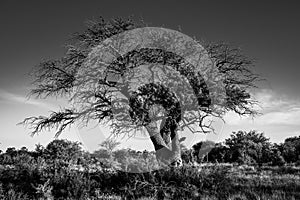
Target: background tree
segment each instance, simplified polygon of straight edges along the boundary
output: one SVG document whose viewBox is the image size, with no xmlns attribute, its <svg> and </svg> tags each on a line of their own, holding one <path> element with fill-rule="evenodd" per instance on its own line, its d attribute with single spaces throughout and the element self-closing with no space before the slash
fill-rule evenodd
<svg viewBox="0 0 300 200">
<path fill-rule="evenodd" d="M 241 115 L 252 115 L 257 113 L 253 110 L 254 102 L 249 92 L 258 76 L 251 71 L 252 63 L 238 48 L 233 48 L 225 44 L 205 44 L 205 51 L 208 55 L 214 69 L 219 74 L 210 74 L 209 81 L 216 75 L 223 75 L 222 86 L 215 85 L 215 92 L 225 88 L 225 102 L 217 106 L 217 110 L 213 108 L 212 104 L 217 103 L 212 101 L 212 97 L 217 94 L 209 91 L 206 83 L 200 73 L 196 73 L 194 68 L 188 65 L 182 58 L 177 55 L 157 49 L 140 49 L 119 57 L 108 66 L 106 73 L 94 74 L 98 71 L 92 63 L 99 58 L 104 58 L 109 56 L 105 53 L 92 57 L 98 45 L 106 39 L 129 30 L 140 27 L 145 27 L 144 23 L 136 23 L 131 20 L 115 19 L 108 22 L 101 18 L 97 21 L 90 21 L 87 25 L 87 29 L 81 33 L 77 33 L 66 47 L 66 54 L 60 59 L 42 62 L 33 70 L 34 88 L 30 94 L 38 97 L 61 96 L 71 101 L 70 107 L 54 112 L 50 116 L 30 117 L 25 119 L 23 123 L 31 125 L 33 135 L 45 129 L 57 128 L 57 136 L 67 127 L 78 121 L 85 124 L 92 120 L 96 120 L 100 123 L 109 123 L 115 134 L 132 133 L 136 130 L 130 124 L 141 127 L 145 127 L 155 148 L 157 158 L 163 163 L 176 163 L 181 159 L 178 129 L 189 126 L 190 122 L 197 123 L 203 132 L 207 132 L 203 128 L 213 128 L 204 119 L 209 116 L 222 117 L 225 112 L 233 111 Z M 187 78 L 196 97 L 195 110 L 187 110 L 188 116 L 182 110 L 185 106 L 179 101 L 178 97 L 168 89 L 170 85 L 146 84 L 130 92 L 129 101 L 130 119 L 112 115 L 116 109 L 112 92 L 116 90 L 121 93 L 124 88 L 112 81 L 113 77 L 121 76 L 134 66 L 147 65 L 168 65 Z M 160 130 L 156 122 L 150 119 L 157 119 L 161 110 L 165 110 L 167 117 Z M 174 48 L 184 45 L 179 40 L 175 43 L 164 44 Z M 165 37 L 169 38 L 173 36 L 166 34 L 153 37 L 156 42 Z M 183 100 L 189 101 L 188 94 L 183 94 Z M 170 84 L 176 84 L 175 78 Z M 86 87 L 91 90 L 81 90 Z M 162 107 L 156 108 L 157 103 Z M 191 53 L 187 51 L 185 54 Z"/>
<path fill-rule="evenodd" d="M 291 163 L 296 163 L 296 162 L 300 163 L 300 136 L 296 137 L 292 137 L 285 139 L 284 143 L 279 147 L 281 150 L 283 156 L 286 161 L 286 162 Z"/>
<path fill-rule="evenodd" d="M 194 151 L 194 157 L 195 157 L 197 162 L 199 163 L 203 162 L 206 157 L 206 161 L 208 161 L 208 155 L 210 151 L 214 148 L 215 144 L 213 141 L 201 141 L 192 146 L 192 147 Z"/>
<path fill-rule="evenodd" d="M 109 168 L 119 169 L 120 165 L 120 164 L 115 158 L 114 152 L 116 149 L 116 148 L 121 144 L 113 139 L 107 139 L 101 143 L 100 146 L 101 148 L 93 153 L 93 156 L 99 159 L 100 162 L 103 163 L 104 167 Z"/>
<path fill-rule="evenodd" d="M 229 151 L 228 147 L 227 147 L 221 143 L 216 143 L 209 153 L 208 152 L 208 156 L 207 160 L 210 162 L 224 163 L 229 162 L 228 155 L 229 155 Z"/>
<path fill-rule="evenodd" d="M 58 139 L 54 139 L 56 140 L 51 141 L 46 147 L 43 153 L 43 157 L 47 160 L 52 161 L 54 165 L 58 165 L 55 167 L 57 168 L 60 166 L 68 166 L 72 164 L 77 164 L 83 153 L 82 149 L 79 142 L 74 142 L 66 140 Z"/>
<path fill-rule="evenodd" d="M 248 131 L 250 132 L 243 131 L 239 131 L 237 132 L 233 132 L 233 133 L 230 138 L 226 139 L 225 142 L 229 149 L 229 154 L 230 152 L 229 158 L 231 162 L 236 162 L 246 164 L 260 164 L 270 162 L 271 156 L 273 152 L 272 151 L 272 146 L 270 142 L 269 143 L 269 138 L 266 138 L 263 133 L 259 133 L 256 131 Z"/>
<path fill-rule="evenodd" d="M 195 159 L 193 158 L 195 157 L 194 154 L 194 150 L 192 149 L 187 148 L 182 142 L 180 143 L 181 147 L 181 156 L 183 163 L 190 164 L 190 163 L 194 163 Z M 182 138 L 182 141 L 186 140 L 184 139 L 186 138 Z"/>
<path fill-rule="evenodd" d="M 14 147 L 11 147 L 7 148 L 6 152 L 0 155 L 0 164 L 5 165 L 15 165 L 27 163 L 29 164 L 32 161 L 33 157 L 33 152 L 29 151 L 28 150 L 26 147 L 22 147 L 19 150 Z"/>
<path fill-rule="evenodd" d="M 282 165 L 286 164 L 286 160 L 284 159 L 284 155 L 283 157 L 281 150 L 280 152 L 280 145 L 279 145 L 275 143 L 276 144 L 272 144 L 271 152 L 269 154 L 270 158 L 265 160 L 270 160 L 272 165 L 275 166 L 284 166 Z"/>
<path fill-rule="evenodd" d="M 107 151 L 108 151 L 109 155 L 112 156 L 113 156 L 113 153 L 120 144 L 120 142 L 115 141 L 117 140 L 111 139 L 107 139 L 101 143 L 100 146 L 101 147 Z"/>
</svg>

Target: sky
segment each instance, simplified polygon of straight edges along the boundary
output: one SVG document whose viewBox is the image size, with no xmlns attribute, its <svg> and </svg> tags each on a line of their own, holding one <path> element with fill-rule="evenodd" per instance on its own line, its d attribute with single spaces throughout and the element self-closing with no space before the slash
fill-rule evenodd
<svg viewBox="0 0 300 200">
<path fill-rule="evenodd" d="M 28 99 L 26 95 L 30 92 L 31 85 L 30 70 L 42 60 L 62 57 L 65 51 L 64 46 L 72 33 L 84 30 L 86 21 L 101 16 L 107 19 L 132 16 L 137 20 L 142 19 L 150 26 L 163 27 L 176 30 L 180 29 L 184 34 L 206 41 L 219 42 L 225 42 L 241 48 L 246 55 L 255 61 L 254 71 L 262 76 L 266 81 L 260 82 L 259 87 L 252 95 L 260 102 L 262 115 L 253 119 L 240 117 L 229 112 L 225 117 L 226 123 L 220 126 L 218 135 L 194 136 L 187 142 L 189 146 L 196 141 L 203 139 L 223 140 L 229 137 L 232 131 L 245 130 L 255 130 L 262 131 L 273 142 L 283 142 L 285 138 L 300 135 L 300 53 L 299 49 L 300 45 L 299 2 L 295 1 L 236 1 L 230 0 L 224 1 L 204 0 L 194 1 L 154 1 L 129 0 L 125 1 L 108 0 L 96 1 L 91 0 L 79 1 L 36 0 L 26 1 L 2 0 L 0 6 L 0 144 L 0 149 L 4 150 L 8 147 L 13 146 L 20 148 L 25 145 L 31 149 L 38 143 L 45 145 L 54 139 L 54 131 L 43 132 L 31 138 L 28 128 L 16 124 L 30 116 L 48 115 L 50 110 L 56 110 L 61 106 L 67 105 L 65 101 L 58 99 Z M 102 127 L 80 129 L 74 126 L 64 132 L 60 137 L 82 142 L 85 149 L 92 151 L 109 135 L 109 129 Z M 152 148 L 148 138 L 122 139 L 124 146 L 140 149 L 147 147 Z"/>
</svg>

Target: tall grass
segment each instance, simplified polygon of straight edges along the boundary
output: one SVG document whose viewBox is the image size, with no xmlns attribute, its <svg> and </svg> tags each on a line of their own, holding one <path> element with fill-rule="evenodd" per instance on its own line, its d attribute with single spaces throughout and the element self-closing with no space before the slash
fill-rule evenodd
<svg viewBox="0 0 300 200">
<path fill-rule="evenodd" d="M 0 199 L 91 199 L 183 199 L 212 199 L 231 200 L 235 199 L 264 200 L 273 199 L 277 200 L 290 199 L 300 199 L 300 176 L 296 171 L 300 169 L 287 167 L 277 168 L 279 167 L 258 168 L 246 166 L 220 165 L 210 165 L 196 166 L 186 165 L 180 168 L 162 169 L 146 173 L 129 173 L 121 171 L 108 171 L 100 170 L 91 172 L 87 169 L 83 171 L 72 170 L 66 167 L 62 167 L 58 169 L 54 169 L 50 165 L 42 169 L 33 166 L 29 167 L 19 166 L 14 168 L 8 167 L 9 168 L 2 167 L 0 171 Z"/>
</svg>

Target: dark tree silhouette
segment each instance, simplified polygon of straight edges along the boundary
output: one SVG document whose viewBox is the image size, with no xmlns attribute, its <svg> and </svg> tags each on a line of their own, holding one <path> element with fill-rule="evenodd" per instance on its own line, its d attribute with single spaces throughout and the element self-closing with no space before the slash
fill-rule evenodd
<svg viewBox="0 0 300 200">
<path fill-rule="evenodd" d="M 111 63 L 102 63 L 98 60 L 105 59 L 112 55 L 105 52 L 99 54 L 98 47 L 103 41 L 126 31 L 146 26 L 141 23 L 136 23 L 131 20 L 116 19 L 109 21 L 100 18 L 100 20 L 89 22 L 85 31 L 75 34 L 66 48 L 66 53 L 61 59 L 42 62 L 33 70 L 34 88 L 30 94 L 38 97 L 61 96 L 70 100 L 70 107 L 54 112 L 49 116 L 30 117 L 25 119 L 23 123 L 31 126 L 33 135 L 45 129 L 57 128 L 57 136 L 67 127 L 78 121 L 85 124 L 92 120 L 96 120 L 100 123 L 108 123 L 115 134 L 127 133 L 131 134 L 142 127 L 146 129 L 155 148 L 158 160 L 164 163 L 176 163 L 180 158 L 180 146 L 178 132 L 179 128 L 190 128 L 190 124 L 198 124 L 202 132 L 207 132 L 211 128 L 210 123 L 205 120 L 208 116 L 222 117 L 227 111 L 233 111 L 241 115 L 256 115 L 252 105 L 256 103 L 250 96 L 249 89 L 255 86 L 255 82 L 259 77 L 251 71 L 252 62 L 242 54 L 240 50 L 225 44 L 205 44 L 203 49 L 210 60 L 212 67 L 219 74 L 213 73 L 205 79 L 197 69 L 186 62 L 183 57 L 161 49 L 140 48 L 119 56 Z M 165 84 L 153 83 L 144 83 L 140 81 L 143 85 L 134 89 L 128 89 L 128 84 L 123 84 L 117 81 L 121 77 L 130 78 L 137 73 L 131 70 L 143 65 L 148 65 L 150 72 L 149 77 L 154 76 L 157 66 L 162 74 L 167 68 L 160 67 L 166 65 L 171 69 L 177 72 L 177 76 L 166 71 L 169 81 Z M 188 94 L 177 80 L 178 74 L 186 78 L 193 92 Z M 222 75 L 222 86 L 214 84 L 214 92 L 210 91 L 207 82 L 212 81 L 216 75 Z M 180 42 L 179 37 L 169 43 L 164 41 L 163 46 L 175 49 L 183 45 L 188 45 Z M 173 36 L 166 34 L 152 37 L 157 43 L 162 38 L 169 38 Z M 218 93 L 221 89 L 225 91 L 223 97 L 224 101 L 218 103 Z M 171 86 L 182 89 L 178 96 L 170 90 Z M 120 101 L 119 96 L 113 95 L 116 91 L 126 97 L 127 101 Z M 162 109 L 164 118 L 159 129 L 157 122 L 162 119 Z M 98 70 L 97 66 L 106 65 L 106 70 Z M 194 94 L 196 101 L 190 100 Z M 122 102 L 128 105 L 125 110 Z M 192 52 L 183 52 L 186 56 Z M 189 46 L 183 49 L 193 49 Z"/>
<path fill-rule="evenodd" d="M 295 135 L 295 137 L 291 137 L 286 139 L 285 140 L 283 144 L 281 144 L 280 148 L 285 160 L 290 163 L 300 162 L 300 136 L 296 137 Z"/>
<path fill-rule="evenodd" d="M 245 164 L 260 164 L 265 163 L 272 162 L 272 157 L 274 157 L 274 153 L 272 149 L 272 145 L 267 137 L 264 136 L 264 133 L 260 133 L 256 131 L 248 131 L 250 132 L 243 131 L 239 131 L 237 132 L 233 132 L 233 133 L 230 138 L 226 139 L 225 144 L 228 146 L 230 155 L 230 162 L 237 162 Z"/>
<path fill-rule="evenodd" d="M 43 153 L 43 155 L 45 158 L 53 160 L 58 159 L 62 160 L 65 162 L 71 162 L 76 163 L 78 159 L 82 156 L 82 150 L 80 144 L 81 143 L 69 141 L 67 140 L 56 139 L 52 141 L 46 146 L 46 147 Z"/>
<path fill-rule="evenodd" d="M 193 153 L 195 158 L 196 158 L 196 161 L 200 163 L 203 162 L 205 157 L 207 162 L 209 158 L 209 153 L 215 146 L 215 142 L 211 141 L 202 141 L 198 143 L 197 143 L 194 145 L 192 147 L 194 151 Z"/>
</svg>

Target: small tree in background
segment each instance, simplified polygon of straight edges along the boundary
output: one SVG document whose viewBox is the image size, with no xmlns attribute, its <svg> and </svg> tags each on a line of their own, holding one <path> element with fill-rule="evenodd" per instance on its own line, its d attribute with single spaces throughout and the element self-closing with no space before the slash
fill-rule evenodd
<svg viewBox="0 0 300 200">
<path fill-rule="evenodd" d="M 283 156 L 286 161 L 286 162 L 290 163 L 294 163 L 298 162 L 299 165 L 300 163 L 300 136 L 296 137 L 292 137 L 285 139 L 284 143 L 279 147 Z"/>
<path fill-rule="evenodd" d="M 229 157 L 229 151 L 228 147 L 227 147 L 221 143 L 216 143 L 209 153 L 208 154 L 208 161 L 211 162 L 220 163 L 224 163 L 229 162 L 228 155 Z"/>
<path fill-rule="evenodd" d="M 102 147 L 98 150 L 97 150 L 92 154 L 96 157 L 99 158 L 100 162 L 102 162 L 103 163 L 105 168 L 109 168 L 118 169 L 120 168 L 120 163 L 115 159 L 114 152 L 116 149 L 116 148 L 121 144 L 113 139 L 106 139 L 106 140 L 102 142 L 99 146 Z"/>
<path fill-rule="evenodd" d="M 77 164 L 79 160 L 82 156 L 83 152 L 79 142 L 74 142 L 66 140 L 60 139 L 55 139 L 48 144 L 44 150 L 43 155 L 43 157 L 48 161 L 54 162 L 52 163 L 55 167 L 55 169 L 59 169 L 61 167 L 67 167 L 73 164 Z"/>
<path fill-rule="evenodd" d="M 225 145 L 227 145 L 229 149 L 229 156 L 230 162 L 236 162 L 244 164 L 259 164 L 271 162 L 271 158 L 273 153 L 272 150 L 272 146 L 270 142 L 269 143 L 269 138 L 266 138 L 263 133 L 259 133 L 256 131 L 248 131 L 250 132 L 243 131 L 239 131 L 237 132 L 233 132 L 233 133 L 230 138 L 226 139 L 225 141 Z"/>
<path fill-rule="evenodd" d="M 207 162 L 208 162 L 209 158 L 209 152 L 215 147 L 215 143 L 212 141 L 202 141 L 198 143 L 197 143 L 194 145 L 192 147 L 194 151 L 194 156 L 196 159 L 198 163 L 200 163 L 204 162 L 205 157 Z"/>
</svg>

